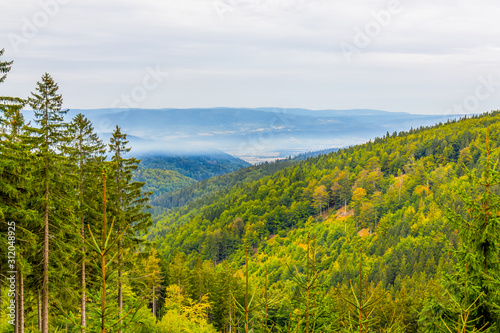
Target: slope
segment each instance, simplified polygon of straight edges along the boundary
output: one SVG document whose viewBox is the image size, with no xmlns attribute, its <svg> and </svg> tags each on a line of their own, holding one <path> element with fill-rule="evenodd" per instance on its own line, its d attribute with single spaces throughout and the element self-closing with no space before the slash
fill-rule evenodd
<svg viewBox="0 0 500 333">
<path fill-rule="evenodd" d="M 441 273 L 450 272 L 454 259 L 452 253 L 458 242 L 457 232 L 447 222 L 448 209 L 467 217 L 457 189 L 463 189 L 473 197 L 478 196 L 478 189 L 471 186 L 464 172 L 463 165 L 479 174 L 484 170 L 484 155 L 479 147 L 484 143 L 486 127 L 490 126 L 491 136 L 498 138 L 500 134 L 500 111 L 488 114 L 385 136 L 368 143 L 298 162 L 257 180 L 238 184 L 193 201 L 187 206 L 171 210 L 155 223 L 149 236 L 157 245 L 164 258 L 175 268 L 183 261 L 183 270 L 199 275 L 200 260 L 209 261 L 216 271 L 227 271 L 244 280 L 244 270 L 248 267 L 251 290 L 267 290 L 278 298 L 269 308 L 269 320 L 286 328 L 290 313 L 303 313 L 304 295 L 297 279 L 304 281 L 312 268 L 317 274 L 316 282 L 331 300 L 317 301 L 316 306 L 334 305 L 328 311 L 348 319 L 349 313 L 338 294 L 348 297 L 351 282 L 366 279 L 366 293 L 387 294 L 383 306 L 375 309 L 378 329 L 386 331 L 395 323 L 409 332 L 424 331 L 430 314 L 424 310 L 430 299 L 443 299 L 443 290 L 439 281 Z M 249 263 L 245 266 L 246 248 L 250 253 Z M 218 318 L 218 328 L 228 323 Z M 188 288 L 194 288 L 187 279 L 183 284 Z"/>
<path fill-rule="evenodd" d="M 231 172 L 241 168 L 250 166 L 250 164 L 238 158 L 220 151 L 214 151 L 210 151 L 195 153 L 166 152 L 158 153 L 153 152 L 145 154 L 139 155 L 141 162 L 140 167 L 145 168 L 171 170 L 175 171 L 187 177 L 197 180 L 201 180 Z"/>
<path fill-rule="evenodd" d="M 144 168 L 140 167 L 135 171 L 132 180 L 134 182 L 144 182 L 143 192 L 151 192 L 150 199 L 153 199 L 164 194 L 190 185 L 196 182 L 196 180 L 185 176 L 176 171 L 171 170 L 148 168 Z"/>
<path fill-rule="evenodd" d="M 290 231 L 302 233 L 308 221 L 320 221 L 327 208 L 334 213 L 346 204 L 347 215 L 340 218 L 345 231 L 343 237 L 351 237 L 362 228 L 367 228 L 377 235 L 373 239 L 383 237 L 384 241 L 376 246 L 375 250 L 380 256 L 409 236 L 447 234 L 444 216 L 447 207 L 460 208 L 461 204 L 452 194 L 452 187 L 462 182 L 461 162 L 470 167 L 479 167 L 480 151 L 471 143 L 483 132 L 487 123 L 492 123 L 492 133 L 498 130 L 498 113 L 406 132 L 377 139 L 364 145 L 343 149 L 337 152 L 305 160 L 258 180 L 238 184 L 229 190 L 216 192 L 183 208 L 173 210 L 160 219 L 151 231 L 150 238 L 156 240 L 164 257 L 170 257 L 174 250 L 219 262 L 232 256 L 240 257 L 243 244 L 250 244 L 258 249 L 270 243 L 269 236 L 277 234 L 283 237 Z M 394 272 L 390 274 L 387 269 L 373 274 L 387 274 L 386 283 L 394 283 L 395 278 L 400 272 L 398 264 L 392 264 Z M 442 254 L 437 253 L 429 267 L 428 273 L 433 274 Z M 410 267 L 414 268 L 414 263 L 418 257 L 413 256 Z M 391 258 L 392 263 L 402 261 Z M 412 244 L 410 251 L 416 250 Z"/>
<path fill-rule="evenodd" d="M 289 160 L 280 160 L 270 163 L 266 162 L 258 165 L 253 165 L 245 168 L 241 168 L 233 172 L 203 180 L 189 186 L 178 189 L 178 190 L 163 194 L 155 198 L 151 202 L 151 206 L 163 209 L 169 209 L 184 206 L 189 204 L 191 210 L 204 204 L 205 200 L 200 200 L 194 201 L 199 198 L 207 199 L 213 194 L 222 191 L 227 192 L 234 186 L 249 182 L 255 181 L 261 178 L 293 165 L 296 161 L 287 159 Z"/>
</svg>

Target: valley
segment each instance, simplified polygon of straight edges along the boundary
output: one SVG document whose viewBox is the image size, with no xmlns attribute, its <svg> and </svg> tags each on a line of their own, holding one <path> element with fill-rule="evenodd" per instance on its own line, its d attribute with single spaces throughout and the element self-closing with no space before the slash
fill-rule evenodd
<svg viewBox="0 0 500 333">
<path fill-rule="evenodd" d="M 117 124 L 127 133 L 130 143 L 138 154 L 163 152 L 200 153 L 200 151 L 216 149 L 231 154 L 252 164 L 286 158 L 299 154 L 326 149 L 344 147 L 365 142 L 377 136 L 382 136 L 389 132 L 409 130 L 416 127 L 432 125 L 462 116 L 461 114 L 438 115 L 423 115 L 363 109 L 355 110 L 319 110 L 272 108 L 206 108 L 204 109 L 93 109 L 87 110 L 73 109 L 69 111 L 68 118 L 82 112 L 94 124 L 96 131 L 104 141 L 108 140 L 113 129 Z M 27 115 L 27 121 L 32 116 Z"/>
</svg>

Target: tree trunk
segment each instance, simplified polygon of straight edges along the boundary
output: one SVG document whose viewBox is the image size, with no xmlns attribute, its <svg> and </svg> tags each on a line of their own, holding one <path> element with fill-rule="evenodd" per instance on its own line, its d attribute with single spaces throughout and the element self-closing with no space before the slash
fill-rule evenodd
<svg viewBox="0 0 500 333">
<path fill-rule="evenodd" d="M 101 333 L 106 333 L 105 321 L 106 319 L 106 265 L 105 256 L 106 242 L 105 244 L 106 236 L 107 221 L 106 188 L 106 173 L 104 173 L 103 178 L 103 209 L 104 213 L 103 224 L 102 238 L 101 257 L 101 271 L 102 275 L 101 298 Z"/>
<path fill-rule="evenodd" d="M 121 330 L 123 322 L 122 323 L 123 304 L 122 285 L 122 280 L 121 261 L 122 259 L 120 254 L 119 259 L 119 270 L 118 274 L 119 286 L 118 294 L 119 310 L 119 333 L 122 333 L 122 330 Z"/>
<path fill-rule="evenodd" d="M 41 293 L 39 289 L 38 292 L 38 299 L 37 303 L 38 307 L 38 331 L 41 331 L 42 329 L 42 321 L 41 304 Z"/>
<path fill-rule="evenodd" d="M 81 327 L 82 325 L 81 332 L 83 333 L 85 332 L 86 320 L 86 278 L 85 255 L 85 242 L 84 223 L 83 216 L 82 219 L 81 224 L 82 240 L 82 253 L 83 255 L 81 269 L 82 270 L 81 281 L 82 292 L 81 299 Z"/>
<path fill-rule="evenodd" d="M 119 314 L 119 328 L 118 333 L 122 333 L 122 330 L 121 330 L 123 322 L 122 321 L 123 305 L 122 282 L 122 272 L 121 268 L 122 262 L 122 252 L 121 254 L 122 246 L 122 239 L 119 243 L 118 272 L 118 292 Z M 119 199 L 120 217 L 122 212 L 123 206 L 123 201 L 121 187 L 121 170 L 119 166 L 117 169 L 117 183 L 118 187 Z M 121 157 L 121 153 L 119 150 L 117 153 L 117 157 L 116 162 L 120 161 Z M 119 226 L 118 230 L 121 235 L 122 230 Z"/>
<path fill-rule="evenodd" d="M 364 332 L 362 322 L 363 311 L 362 294 L 362 262 L 363 258 L 362 257 L 363 253 L 363 249 L 361 247 L 360 254 L 360 264 L 359 283 L 359 307 L 358 305 L 359 317 L 358 321 L 359 327 L 359 333 Z"/>
<path fill-rule="evenodd" d="M 102 278 L 101 297 L 101 331 L 102 333 L 106 333 L 105 323 L 106 315 L 106 266 L 104 250 L 102 250 L 101 253 L 101 261 L 102 269 L 101 267 L 102 274 Z M 106 242 L 103 239 L 103 243 Z M 104 244 L 103 244 L 103 248 L 104 248 Z"/>
<path fill-rule="evenodd" d="M 85 223 L 83 214 L 84 190 L 83 183 L 84 179 L 83 174 L 83 153 L 82 148 L 83 144 L 80 135 L 79 148 L 79 153 L 80 161 L 79 159 L 80 179 L 80 198 L 81 218 L 81 231 L 82 253 L 81 276 L 81 286 L 82 290 L 81 301 L 81 332 L 85 333 L 86 321 L 86 269 L 85 262 L 86 258 L 85 239 Z"/>
<path fill-rule="evenodd" d="M 155 287 L 153 284 L 153 292 L 152 309 L 153 315 L 155 318 L 156 321 L 156 306 L 155 291 Z"/>
<path fill-rule="evenodd" d="M 46 176 L 45 189 L 46 194 L 45 197 L 45 215 L 44 238 L 44 249 L 43 272 L 43 283 L 42 306 L 42 333 L 49 333 L 49 274 L 48 270 L 49 266 L 49 202 L 48 204 L 49 196 L 48 170 L 48 165 L 46 165 L 45 176 Z"/>
</svg>

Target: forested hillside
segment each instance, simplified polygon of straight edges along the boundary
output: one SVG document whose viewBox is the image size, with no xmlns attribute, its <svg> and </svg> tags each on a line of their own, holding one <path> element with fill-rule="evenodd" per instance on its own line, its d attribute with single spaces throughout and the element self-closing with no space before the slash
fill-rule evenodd
<svg viewBox="0 0 500 333">
<path fill-rule="evenodd" d="M 485 189 L 468 179 L 467 168 L 476 177 L 484 176 L 486 168 L 486 128 L 490 126 L 491 144 L 496 147 L 500 126 L 500 112 L 493 113 L 402 133 L 392 133 L 368 143 L 300 162 L 257 180 L 239 183 L 228 190 L 223 190 L 194 201 L 185 207 L 171 210 L 152 227 L 149 238 L 157 244 L 161 255 L 179 272 L 189 271 L 193 274 L 215 274 L 224 270 L 232 270 L 237 275 L 249 270 L 250 296 L 271 289 L 279 299 L 268 304 L 261 299 L 267 306 L 267 320 L 284 329 L 289 325 L 304 328 L 304 309 L 299 306 L 305 299 L 306 280 L 313 276 L 321 293 L 335 309 L 329 309 L 315 296 L 317 331 L 326 331 L 330 321 L 336 330 L 347 329 L 349 316 L 356 317 L 359 313 L 342 308 L 343 298 L 349 298 L 349 281 L 359 288 L 360 268 L 364 293 L 386 294 L 380 306 L 370 305 L 374 312 L 369 327 L 391 332 L 391 327 L 406 331 L 439 331 L 440 317 L 452 313 L 444 304 L 451 306 L 450 296 L 443 291 L 451 282 L 440 284 L 441 276 L 446 273 L 453 274 L 457 257 L 453 253 L 461 245 L 460 229 L 449 221 L 451 211 L 466 219 L 471 209 L 461 190 L 470 198 L 479 198 Z M 229 329 L 232 308 L 228 303 L 222 311 L 226 315 L 215 321 L 220 330 Z M 188 277 L 174 274 L 168 283 L 187 288 L 197 288 Z M 254 311 L 254 325 L 263 331 L 263 317 Z M 199 260 L 212 262 L 212 268 L 198 266 Z M 203 291 L 213 296 L 218 292 L 207 285 Z M 489 195 L 498 194 L 498 186 L 488 188 Z M 246 249 L 250 252 L 248 266 L 244 266 Z M 490 296 L 498 302 L 498 291 Z M 498 244 L 498 240 L 490 239 L 490 245 Z M 489 312 L 490 320 L 499 320 Z M 499 232 L 488 230 L 488 236 Z M 495 259 L 498 264 L 498 246 Z"/>
<path fill-rule="evenodd" d="M 250 164 L 240 159 L 219 151 L 208 150 L 202 153 L 168 154 L 150 154 L 139 156 L 141 160 L 140 167 L 144 168 L 170 170 L 175 171 L 187 177 L 197 180 L 201 180 L 222 175 L 237 170 L 241 168 L 250 166 Z"/>
<path fill-rule="evenodd" d="M 143 192 L 151 192 L 150 198 L 152 199 L 161 195 L 190 185 L 196 183 L 196 180 L 185 176 L 176 171 L 163 169 L 143 168 L 140 167 L 134 172 L 132 180 L 135 181 L 144 183 Z"/>
<path fill-rule="evenodd" d="M 132 181 L 143 182 L 143 192 L 148 193 L 152 206 L 150 210 L 155 216 L 171 206 L 164 204 L 172 201 L 177 202 L 181 201 L 183 206 L 192 196 L 197 197 L 196 193 L 186 195 L 186 190 L 181 191 L 181 198 L 177 199 L 169 199 L 179 197 L 179 191 L 175 193 L 169 193 L 181 189 L 206 179 L 208 183 L 213 182 L 209 179 L 218 179 L 216 177 L 250 166 L 250 164 L 242 160 L 217 150 L 209 149 L 203 152 L 186 152 L 182 154 L 179 153 L 167 152 L 151 154 L 140 154 L 140 160 L 139 167 L 134 171 Z M 187 190 L 187 192 L 192 193 L 194 188 L 202 187 L 205 188 L 205 186 L 196 185 L 192 188 Z"/>
<path fill-rule="evenodd" d="M 163 210 L 186 205 L 201 197 L 204 198 L 208 197 L 212 194 L 222 191 L 229 192 L 231 188 L 239 184 L 257 180 L 292 165 L 296 162 L 288 159 L 286 160 L 281 160 L 271 163 L 266 162 L 261 164 L 243 168 L 228 174 L 210 178 L 172 192 L 163 194 L 151 200 L 152 207 L 157 207 Z"/>
</svg>

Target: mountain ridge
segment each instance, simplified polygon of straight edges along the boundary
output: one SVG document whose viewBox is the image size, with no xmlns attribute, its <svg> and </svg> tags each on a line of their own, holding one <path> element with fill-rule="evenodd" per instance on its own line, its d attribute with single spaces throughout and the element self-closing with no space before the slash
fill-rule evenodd
<svg viewBox="0 0 500 333">
<path fill-rule="evenodd" d="M 81 111 L 91 120 L 99 134 L 111 132 L 115 125 L 121 126 L 123 131 L 143 140 L 137 144 L 136 151 L 166 150 L 176 147 L 180 149 L 189 150 L 195 147 L 204 149 L 215 148 L 252 163 L 258 163 L 318 150 L 343 147 L 366 142 L 372 138 L 391 132 L 432 125 L 458 117 L 460 115 L 419 115 L 401 112 L 394 112 L 366 109 L 336 110 L 312 110 L 297 108 L 274 108 L 270 107 L 244 108 L 220 107 L 216 108 L 205 108 L 119 109 L 115 108 L 99 109 L 70 109 L 69 117 Z"/>
</svg>

